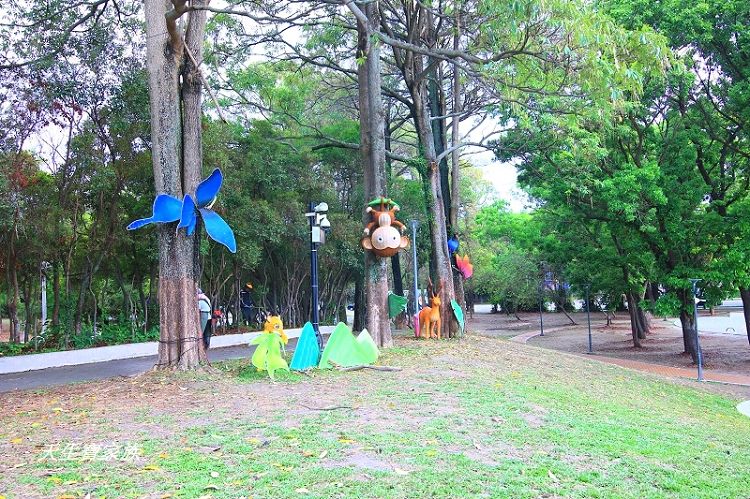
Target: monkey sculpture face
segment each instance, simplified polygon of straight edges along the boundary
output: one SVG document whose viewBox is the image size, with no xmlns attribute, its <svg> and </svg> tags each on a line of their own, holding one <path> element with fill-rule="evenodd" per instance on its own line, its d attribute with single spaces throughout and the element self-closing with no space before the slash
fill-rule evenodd
<svg viewBox="0 0 750 499">
<path fill-rule="evenodd" d="M 384 198 L 380 198 L 380 210 L 370 205 L 365 212 L 370 214 L 372 220 L 364 230 L 365 237 L 362 238 L 361 244 L 364 249 L 371 251 L 378 256 L 383 257 L 390 257 L 395 255 L 399 250 L 408 246 L 409 242 L 408 238 L 402 235 L 400 231 L 394 226 L 394 222 L 403 229 L 403 225 L 396 220 L 396 213 L 400 208 L 391 201 Z M 385 208 L 390 204 L 390 209 Z"/>
<path fill-rule="evenodd" d="M 392 256 L 400 250 L 408 245 L 408 239 L 400 234 L 398 230 L 394 227 L 389 225 L 379 227 L 373 232 L 368 240 L 370 248 L 363 240 L 363 246 L 367 249 L 371 249 L 380 256 Z"/>
</svg>

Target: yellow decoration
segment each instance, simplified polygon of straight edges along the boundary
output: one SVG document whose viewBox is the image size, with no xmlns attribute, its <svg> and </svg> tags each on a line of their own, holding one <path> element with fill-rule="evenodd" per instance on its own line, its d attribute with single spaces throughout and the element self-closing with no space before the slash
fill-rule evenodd
<svg viewBox="0 0 750 499">
<path fill-rule="evenodd" d="M 286 344 L 288 343 L 288 338 L 284 331 L 283 327 L 283 323 L 280 316 L 276 315 L 272 315 L 267 318 L 264 324 L 263 333 L 275 333 L 279 334 L 283 343 Z"/>
</svg>

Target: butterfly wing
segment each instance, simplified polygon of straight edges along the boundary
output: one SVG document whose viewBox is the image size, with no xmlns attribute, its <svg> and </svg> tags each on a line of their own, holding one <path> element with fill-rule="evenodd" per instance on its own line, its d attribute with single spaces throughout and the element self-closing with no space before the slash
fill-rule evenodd
<svg viewBox="0 0 750 499">
<path fill-rule="evenodd" d="M 196 209 L 196 205 L 192 197 L 188 193 L 184 198 L 183 202 L 180 221 L 177 227 L 178 231 L 181 227 L 185 227 L 187 231 L 187 236 L 192 235 L 195 229 L 197 221 Z"/>
<path fill-rule="evenodd" d="M 215 198 L 219 191 L 223 181 L 223 176 L 220 170 L 217 167 L 209 176 L 199 184 L 196 190 L 196 198 L 195 200 L 199 208 L 204 208 Z"/>
<path fill-rule="evenodd" d="M 218 214 L 211 210 L 203 208 L 200 208 L 200 212 L 208 235 L 215 241 L 227 247 L 231 253 L 236 253 L 236 243 L 234 234 L 229 226 Z"/>
<path fill-rule="evenodd" d="M 127 230 L 134 230 L 152 223 L 166 223 L 173 222 L 180 219 L 183 203 L 178 199 L 172 196 L 165 194 L 158 194 L 155 199 L 152 210 L 152 216 L 148 218 L 140 219 L 133 222 L 127 226 Z"/>
</svg>

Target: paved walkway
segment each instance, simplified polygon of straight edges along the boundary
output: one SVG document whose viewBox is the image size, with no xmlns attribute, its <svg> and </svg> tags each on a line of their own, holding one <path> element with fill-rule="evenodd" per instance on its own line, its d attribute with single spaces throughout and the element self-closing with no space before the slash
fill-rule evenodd
<svg viewBox="0 0 750 499">
<path fill-rule="evenodd" d="M 517 343 L 526 344 L 530 339 L 541 335 L 539 331 L 531 331 L 509 338 L 509 340 Z M 572 325 L 568 325 L 550 328 L 545 328 L 545 332 L 549 333 L 562 330 L 578 327 L 580 326 L 570 324 Z"/>
<path fill-rule="evenodd" d="M 41 370 L 0 375 L 0 393 L 18 390 L 44 388 L 78 382 L 99 380 L 122 376 L 131 376 L 148 371 L 156 364 L 157 356 L 149 356 L 129 359 L 114 360 L 103 362 L 45 369 Z M 255 347 L 241 345 L 223 348 L 209 349 L 208 355 L 211 362 L 240 358 L 250 359 Z M 296 338 L 290 338 L 287 351 L 291 353 L 296 345 Z"/>
<path fill-rule="evenodd" d="M 600 362 L 617 365 L 622 367 L 669 377 L 697 379 L 697 368 L 693 369 L 671 367 L 662 365 L 597 355 L 591 355 L 583 353 L 577 354 L 573 354 Z M 703 376 L 706 381 L 746 386 L 750 386 L 750 376 L 735 374 L 715 372 L 703 369 Z M 510 340 L 518 343 L 525 344 L 532 338 L 540 336 L 539 331 L 531 331 L 510 338 Z M 545 331 L 554 332 L 552 331 L 567 329 L 574 326 L 562 326 L 564 327 L 551 328 Z"/>
</svg>

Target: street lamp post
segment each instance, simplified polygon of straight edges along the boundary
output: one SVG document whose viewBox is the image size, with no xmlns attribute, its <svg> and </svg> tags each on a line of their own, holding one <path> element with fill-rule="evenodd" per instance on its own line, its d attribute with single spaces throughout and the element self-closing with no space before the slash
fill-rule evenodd
<svg viewBox="0 0 750 499">
<path fill-rule="evenodd" d="M 591 284 L 586 284 L 586 298 L 585 296 L 586 303 L 586 307 L 588 327 L 588 353 L 591 354 L 593 353 L 592 342 L 592 334 L 591 327 L 590 310 L 589 297 Z"/>
<path fill-rule="evenodd" d="M 305 215 L 310 220 L 311 238 L 311 281 L 312 303 L 312 323 L 320 349 L 322 350 L 323 346 L 322 336 L 319 327 L 319 296 L 318 273 L 318 245 L 325 243 L 325 231 L 330 230 L 330 223 L 327 217 L 328 205 L 324 202 L 316 204 L 309 202 L 309 210 Z"/>
<path fill-rule="evenodd" d="M 697 378 L 698 381 L 703 381 L 703 362 L 698 330 L 697 289 L 697 283 L 703 279 L 691 278 L 690 280 L 692 287 L 692 291 L 694 299 L 694 311 L 695 343 L 698 373 Z"/>
<path fill-rule="evenodd" d="M 413 305 L 413 315 L 417 315 L 419 312 L 418 297 L 418 265 L 416 241 L 417 233 L 417 228 L 419 224 L 418 220 L 413 219 L 409 221 L 412 237 L 411 243 L 412 247 L 413 281 L 412 285 Z"/>
<path fill-rule="evenodd" d="M 541 279 L 539 283 L 539 289 L 538 289 L 540 323 L 540 336 L 544 336 L 544 324 L 543 320 L 544 298 L 544 288 L 546 283 L 547 271 L 547 262 L 542 261 L 539 262 L 539 266 L 541 274 Z"/>
</svg>

